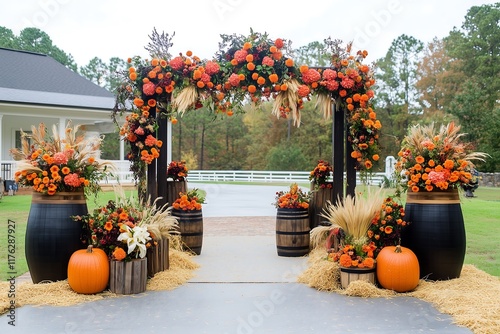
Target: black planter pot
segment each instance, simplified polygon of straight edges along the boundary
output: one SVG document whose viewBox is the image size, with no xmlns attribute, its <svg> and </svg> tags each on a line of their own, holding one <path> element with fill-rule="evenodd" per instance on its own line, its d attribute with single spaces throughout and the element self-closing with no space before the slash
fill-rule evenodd
<svg viewBox="0 0 500 334">
<path fill-rule="evenodd" d="M 431 280 L 444 280 L 457 278 L 461 275 L 466 248 L 466 236 L 464 223 L 458 191 L 454 190 L 446 192 L 412 193 L 408 193 L 407 202 L 405 208 L 405 220 L 411 223 L 402 231 L 402 245 L 412 250 L 418 258 L 420 267 L 420 277 Z"/>
<path fill-rule="evenodd" d="M 33 283 L 63 280 L 67 279 L 67 269 L 69 260 L 74 251 L 85 247 L 81 241 L 82 226 L 81 222 L 73 221 L 71 216 L 88 214 L 88 209 L 83 191 L 81 192 L 62 192 L 52 196 L 34 193 L 28 218 L 25 239 L 25 255 Z"/>
</svg>

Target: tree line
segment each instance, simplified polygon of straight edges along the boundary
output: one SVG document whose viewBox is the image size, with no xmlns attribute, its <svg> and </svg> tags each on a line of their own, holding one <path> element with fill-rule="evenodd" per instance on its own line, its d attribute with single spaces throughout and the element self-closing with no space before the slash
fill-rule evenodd
<svg viewBox="0 0 500 334">
<path fill-rule="evenodd" d="M 375 110 L 383 125 L 381 141 L 382 146 L 381 161 L 388 155 L 396 156 L 403 138 L 409 126 L 414 124 L 445 123 L 452 121 L 460 124 L 477 151 L 487 152 L 491 157 L 484 163 L 478 164 L 478 169 L 485 172 L 500 171 L 500 145 L 498 139 L 500 124 L 500 3 L 474 6 L 469 9 L 460 28 L 454 27 L 447 36 L 441 39 L 435 38 L 426 44 L 414 37 L 402 34 L 393 41 L 385 56 L 373 63 L 376 81 Z M 243 114 L 230 116 L 210 112 L 207 106 L 177 118 L 177 123 L 172 126 L 172 159 L 177 160 L 186 160 L 190 169 L 311 170 L 319 160 L 332 161 L 332 121 L 323 119 L 315 109 L 315 100 L 304 104 L 301 127 L 294 127 L 289 120 L 277 118 L 271 114 L 271 102 L 265 103 L 258 109 L 249 104 Z M 0 26 L 0 46 L 17 49 L 46 53 L 69 68 L 113 92 L 121 84 L 115 74 L 127 68 L 126 60 L 115 57 L 106 62 L 95 56 L 86 66 L 78 67 L 71 55 L 64 52 L 54 45 L 47 34 L 35 28 L 25 28 L 17 37 L 8 29 Z M 325 66 L 331 61 L 324 42 L 314 41 L 293 51 L 296 64 L 307 64 L 311 66 Z M 102 152 L 106 159 L 117 159 L 117 133 L 108 135 Z M 379 171 L 385 167 L 381 163 Z"/>
</svg>

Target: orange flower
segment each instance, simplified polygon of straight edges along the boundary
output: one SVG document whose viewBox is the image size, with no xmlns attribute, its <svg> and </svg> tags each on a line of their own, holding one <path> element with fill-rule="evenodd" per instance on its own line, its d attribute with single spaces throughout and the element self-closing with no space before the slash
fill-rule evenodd
<svg viewBox="0 0 500 334">
<path fill-rule="evenodd" d="M 266 81 L 265 78 L 261 77 L 258 77 L 257 82 L 259 85 L 264 85 Z"/>
<path fill-rule="evenodd" d="M 273 73 L 273 75 L 272 73 L 269 77 L 269 81 L 272 83 L 276 83 L 279 79 L 278 75 Z"/>
<path fill-rule="evenodd" d="M 116 247 L 112 254 L 112 257 L 116 260 L 120 261 L 126 258 L 126 252 L 120 247 Z"/>
<path fill-rule="evenodd" d="M 247 89 L 249 93 L 255 93 L 256 91 L 256 86 L 254 85 L 249 85 Z"/>
<path fill-rule="evenodd" d="M 285 61 L 285 65 L 288 67 L 292 67 L 294 66 L 294 62 L 293 59 L 289 58 L 288 57 Z"/>
<path fill-rule="evenodd" d="M 248 42 L 245 42 L 243 46 L 243 49 L 246 50 L 250 49 L 252 46 L 252 44 Z"/>
<path fill-rule="evenodd" d="M 419 155 L 419 156 L 416 157 L 415 160 L 418 164 L 421 164 L 425 162 L 425 161 L 424 157 L 423 157 Z"/>
<path fill-rule="evenodd" d="M 71 171 L 69 167 L 65 166 L 66 167 L 63 167 L 61 171 L 64 175 L 69 175 L 67 174 L 71 173 Z"/>
<path fill-rule="evenodd" d="M 350 256 L 346 254 L 342 254 L 340 257 L 339 262 L 340 265 L 344 267 L 350 267 L 352 264 L 352 260 Z"/>
<path fill-rule="evenodd" d="M 246 66 L 248 70 L 253 71 L 255 68 L 255 64 L 253 62 L 249 62 Z"/>
<path fill-rule="evenodd" d="M 443 165 L 445 166 L 443 167 L 449 170 L 453 169 L 454 165 L 454 162 L 451 160 L 447 159 L 444 163 Z"/>
</svg>

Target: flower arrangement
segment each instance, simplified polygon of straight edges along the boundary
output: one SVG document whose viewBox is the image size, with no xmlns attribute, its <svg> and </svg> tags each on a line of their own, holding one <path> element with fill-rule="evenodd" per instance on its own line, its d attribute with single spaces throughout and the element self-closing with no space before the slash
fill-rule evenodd
<svg viewBox="0 0 500 334">
<path fill-rule="evenodd" d="M 266 35 L 251 31 L 249 36 L 231 35 L 221 35 L 222 39 L 216 59 L 222 64 L 222 70 L 224 74 L 224 83 L 222 87 L 224 99 L 216 104 L 230 106 L 240 108 L 248 93 L 252 102 L 257 104 L 263 100 L 276 99 L 272 113 L 279 117 L 286 117 L 291 114 L 296 124 L 300 124 L 300 114 L 299 110 L 302 106 L 302 99 L 299 99 L 297 93 L 299 72 L 295 66 L 293 59 L 289 57 L 289 44 L 286 40 L 279 38 L 272 40 Z"/>
<path fill-rule="evenodd" d="M 362 170 L 370 170 L 374 162 L 380 160 L 378 155 L 379 149 L 378 145 L 379 131 L 382 126 L 371 106 L 371 100 L 374 96 L 373 86 L 375 81 L 372 69 L 362 61 L 368 56 L 368 51 L 358 51 L 355 56 L 351 54 L 352 42 L 344 48 L 340 40 L 327 39 L 325 42 L 332 56 L 331 67 L 323 69 L 317 69 L 302 65 L 300 69 L 302 83 L 298 89 L 298 93 L 301 98 L 309 98 L 312 93 L 318 94 L 317 103 L 325 118 L 331 117 L 333 111 L 332 106 L 332 99 L 336 105 L 344 107 L 348 113 L 349 131 L 349 140 L 353 150 L 351 157 L 357 161 L 357 169 Z"/>
<path fill-rule="evenodd" d="M 310 193 L 304 191 L 299 187 L 297 183 L 292 183 L 288 192 L 282 191 L 276 192 L 276 196 L 274 204 L 276 208 L 289 208 L 300 209 L 298 208 L 306 209 L 309 207 Z"/>
<path fill-rule="evenodd" d="M 330 176 L 333 171 L 333 168 L 329 162 L 321 160 L 319 160 L 317 166 L 310 172 L 309 181 L 313 182 L 317 188 L 332 188 L 332 184 L 328 182 Z"/>
<path fill-rule="evenodd" d="M 176 199 L 172 205 L 173 209 L 186 211 L 197 210 L 201 210 L 204 203 L 204 198 L 199 193 L 197 188 L 191 190 L 186 193 L 180 193 L 179 199 Z"/>
<path fill-rule="evenodd" d="M 73 220 L 81 222 L 83 226 L 83 241 L 104 250 L 110 259 L 120 261 L 129 261 L 136 258 L 144 258 L 148 248 L 156 246 L 159 239 L 168 238 L 177 232 L 177 219 L 171 215 L 171 210 L 165 206 L 161 208 L 156 207 L 156 200 L 153 204 L 147 203 L 138 203 L 133 197 L 127 198 L 121 192 L 117 201 L 111 200 L 104 206 L 95 208 L 91 214 L 80 216 L 74 216 Z"/>
<path fill-rule="evenodd" d="M 488 154 L 477 152 L 473 152 L 471 143 L 462 142 L 462 138 L 465 134 L 460 132 L 460 127 L 451 122 L 438 128 L 433 123 L 426 126 L 417 125 L 410 128 L 408 134 L 403 140 L 401 149 L 398 154 L 399 158 L 396 165 L 397 176 L 402 178 L 400 183 L 404 191 L 411 191 L 411 192 L 444 190 L 458 188 L 462 185 L 470 183 L 473 176 L 471 172 L 474 167 L 472 160 L 484 161 Z"/>
<path fill-rule="evenodd" d="M 396 200 L 393 196 L 387 196 L 381 206 L 381 210 L 373 217 L 371 224 L 367 232 L 367 235 L 371 243 L 375 244 L 375 257 L 380 252 L 383 247 L 390 246 L 395 246 L 400 244 L 401 232 L 404 227 L 408 224 L 404 219 L 405 215 L 405 211 L 403 205 Z"/>
<path fill-rule="evenodd" d="M 329 237 L 341 233 L 343 237 L 340 246 L 339 250 L 333 249 L 329 249 L 328 259 L 337 262 L 339 262 L 340 266 L 347 267 L 372 268 L 375 264 L 375 251 L 377 247 L 375 243 L 369 239 L 367 233 L 372 223 L 373 217 L 379 214 L 383 199 L 380 195 L 381 190 L 378 190 L 375 194 L 369 193 L 365 196 L 361 193 L 356 193 L 354 197 L 349 195 L 336 205 L 328 202 L 321 215 L 329 221 L 332 225 L 325 227 L 314 228 L 311 237 L 312 243 L 317 244 L 319 239 L 326 230 Z M 332 244 L 327 238 L 327 245 Z"/>
<path fill-rule="evenodd" d="M 123 260 L 128 261 L 137 258 L 143 258 L 146 254 L 147 247 L 151 247 L 151 238 L 145 228 L 137 225 L 141 218 L 139 210 L 126 205 L 118 205 L 115 201 L 111 200 L 105 206 L 94 209 L 92 214 L 73 217 L 74 220 L 82 222 L 84 229 L 84 241 L 89 243 L 96 247 L 103 249 L 110 259 L 121 261 Z"/>
<path fill-rule="evenodd" d="M 175 181 L 184 181 L 186 178 L 188 174 L 188 169 L 186 166 L 186 162 L 184 161 L 173 161 L 171 162 L 170 162 L 167 168 L 167 179 L 172 179 Z"/>
<path fill-rule="evenodd" d="M 353 151 L 351 155 L 359 171 L 369 171 L 378 159 L 378 141 L 381 124 L 371 106 L 371 100 L 374 95 L 372 88 L 375 82 L 372 69 L 362 62 L 367 56 L 367 51 L 360 51 L 351 56 L 351 43 L 344 48 L 338 40 L 325 40 L 332 56 L 330 67 L 323 69 L 310 68 L 305 65 L 298 67 L 290 56 L 291 42 L 281 38 L 271 40 L 268 35 L 250 31 L 250 35 L 223 35 L 213 60 L 202 60 L 190 51 L 172 58 L 168 51 L 172 45 L 170 36 L 153 34 L 150 60 L 143 60 L 138 57 L 130 58 L 128 71 L 124 74 L 123 85 L 119 88 L 113 115 L 127 111 L 133 113 L 121 131 L 132 148 L 129 157 L 136 180 L 144 179 L 146 165 L 159 155 L 158 148 L 162 146 L 155 136 L 158 118 L 167 117 L 174 123 L 177 114 L 205 105 L 217 114 L 233 115 L 235 111 L 242 110 L 242 105 L 250 100 L 255 104 L 265 100 L 274 99 L 272 113 L 278 117 L 293 117 L 295 125 L 300 126 L 301 113 L 304 101 L 310 100 L 312 94 L 317 94 L 320 107 L 325 118 L 332 115 L 332 102 L 345 108 L 350 125 L 348 137 Z M 136 130 L 143 132 L 137 122 L 150 127 L 144 132 L 150 146 L 137 137 Z"/>
<path fill-rule="evenodd" d="M 129 144 L 130 150 L 126 157 L 131 163 L 130 169 L 133 173 L 136 180 L 140 179 L 143 176 L 145 176 L 145 165 L 150 164 L 155 159 L 159 157 L 159 150 L 163 144 L 161 140 L 157 140 L 156 136 L 157 124 L 154 119 L 150 117 L 148 108 L 144 108 L 144 110 L 132 113 L 126 116 L 126 121 L 120 130 L 120 134 Z"/>
<path fill-rule="evenodd" d="M 69 123 L 66 128 L 64 138 L 60 137 L 57 125 L 52 128 L 52 136 L 48 135 L 45 124 L 40 123 L 38 127 L 32 126 L 32 134 L 21 131 L 22 148 L 9 150 L 14 160 L 18 161 L 15 176 L 15 181 L 22 185 L 31 187 L 37 192 L 48 195 L 54 195 L 60 192 L 70 192 L 84 189 L 87 194 L 95 194 L 100 188 L 99 182 L 112 174 L 114 167 L 110 162 L 103 162 L 98 159 L 100 145 L 103 139 L 98 137 L 86 138 L 78 125 L 73 127 Z"/>
</svg>

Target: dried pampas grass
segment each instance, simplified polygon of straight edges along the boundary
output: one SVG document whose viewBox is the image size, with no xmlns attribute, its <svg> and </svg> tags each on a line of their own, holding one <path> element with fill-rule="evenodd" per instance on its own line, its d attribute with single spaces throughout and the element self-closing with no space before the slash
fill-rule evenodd
<svg viewBox="0 0 500 334">
<path fill-rule="evenodd" d="M 199 98 L 199 94 L 197 88 L 191 85 L 182 89 L 177 95 L 172 98 L 172 105 L 175 110 L 182 114 L 186 111 L 192 108 L 192 107 L 196 102 Z"/>
<path fill-rule="evenodd" d="M 365 236 L 371 224 L 372 219 L 381 209 L 384 199 L 382 195 L 382 188 L 379 188 L 377 191 L 373 192 L 369 188 L 366 196 L 359 192 L 356 193 L 354 197 L 348 195 L 336 205 L 335 205 L 328 201 L 326 207 L 320 215 L 328 220 L 332 224 L 329 229 L 340 228 L 345 232 L 346 236 L 350 236 L 355 240 L 359 240 Z"/>
<path fill-rule="evenodd" d="M 293 118 L 294 124 L 298 127 L 300 126 L 301 118 L 300 110 L 296 107 L 299 99 L 297 92 L 300 85 L 297 79 L 292 79 L 284 82 L 288 87 L 286 91 L 281 91 L 277 94 L 273 105 L 272 114 L 279 118 L 281 115 L 280 106 L 287 106 L 290 108 L 290 112 Z"/>
<path fill-rule="evenodd" d="M 332 115 L 333 111 L 333 106 L 332 104 L 333 102 L 330 94 L 318 94 L 316 103 L 315 107 L 318 107 L 323 116 L 324 119 L 330 119 Z"/>
</svg>

